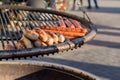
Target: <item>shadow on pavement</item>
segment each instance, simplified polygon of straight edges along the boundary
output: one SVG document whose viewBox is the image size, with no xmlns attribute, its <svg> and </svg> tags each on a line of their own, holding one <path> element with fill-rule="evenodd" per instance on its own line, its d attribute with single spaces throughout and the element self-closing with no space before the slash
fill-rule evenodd
<svg viewBox="0 0 120 80">
<path fill-rule="evenodd" d="M 103 40 L 101 40 L 102 38 L 106 38 L 106 37 L 100 37 L 91 41 L 88 44 L 90 44 L 90 45 L 96 45 L 96 46 L 104 46 L 104 47 L 109 47 L 109 48 L 117 48 L 117 49 L 120 49 L 120 43 L 118 41 L 117 42 L 113 40 L 113 41 L 109 41 L 110 38 L 112 40 L 113 37 L 118 37 L 119 39 L 120 33 L 119 30 L 120 30 L 120 28 L 117 27 L 111 27 L 111 26 L 96 25 L 97 29 L 98 29 L 97 35 L 99 35 L 100 34 L 101 35 L 102 34 L 103 35 L 109 36 L 107 38 L 109 38 L 109 39 L 106 39 L 106 41 Z M 113 30 L 114 32 L 112 32 Z M 114 36 L 112 37 L 112 36 Z M 100 40 L 99 39 L 100 38 Z"/>
<path fill-rule="evenodd" d="M 96 25 L 97 27 L 97 29 L 102 29 L 106 30 L 104 29 L 115 30 L 120 30 L 120 26 L 118 29 L 118 27 L 106 26 L 100 25 Z"/>
<path fill-rule="evenodd" d="M 99 31 L 98 34 L 102 34 L 114 36 L 120 36 L 120 33 L 114 32 L 109 32 Z"/>
<path fill-rule="evenodd" d="M 120 49 L 120 43 L 114 42 L 105 41 L 97 40 L 93 40 L 87 44 L 93 45 L 102 46 L 111 48 L 115 48 Z"/>
<path fill-rule="evenodd" d="M 95 12 L 108 13 L 115 13 L 120 14 L 120 7 L 114 7 L 116 8 L 112 7 L 101 7 L 98 9 L 94 9 L 94 8 L 87 11 L 90 12 Z"/>
<path fill-rule="evenodd" d="M 97 76 L 111 80 L 119 80 L 120 78 L 119 73 L 120 75 L 120 67 L 112 66 L 97 64 L 88 63 L 84 62 L 80 62 L 69 60 L 60 59 L 52 58 L 47 58 L 39 57 L 39 59 L 37 58 L 33 60 L 42 61 L 44 61 L 56 63 L 65 65 L 73 67 L 84 70 L 85 71 L 89 72 L 96 75 Z"/>
<path fill-rule="evenodd" d="M 93 7 L 94 8 L 88 9 L 86 10 L 89 12 L 93 12 L 106 13 L 111 13 L 120 14 L 120 7 L 99 7 L 99 9 L 97 9 Z M 79 10 L 73 10 L 72 8 L 72 11 L 81 11 Z"/>
</svg>

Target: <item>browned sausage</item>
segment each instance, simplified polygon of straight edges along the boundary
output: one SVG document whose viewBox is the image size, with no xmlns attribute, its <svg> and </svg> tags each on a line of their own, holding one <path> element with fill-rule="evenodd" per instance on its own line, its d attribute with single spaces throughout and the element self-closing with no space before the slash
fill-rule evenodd
<svg viewBox="0 0 120 80">
<path fill-rule="evenodd" d="M 33 30 L 26 29 L 23 34 L 24 34 L 24 36 L 33 41 L 37 40 L 39 35 L 38 33 L 37 33 Z"/>
<path fill-rule="evenodd" d="M 23 36 L 20 41 L 24 44 L 26 48 L 33 48 L 33 44 L 32 43 L 29 39 L 24 36 Z"/>
<path fill-rule="evenodd" d="M 59 43 L 58 42 L 58 37 L 55 33 L 51 32 L 47 32 L 50 36 L 51 34 L 51 36 L 53 39 L 55 44 Z"/>
<path fill-rule="evenodd" d="M 39 35 L 39 39 L 44 42 L 46 42 L 48 39 L 47 33 L 43 30 L 39 28 L 35 29 L 35 30 Z"/>
</svg>

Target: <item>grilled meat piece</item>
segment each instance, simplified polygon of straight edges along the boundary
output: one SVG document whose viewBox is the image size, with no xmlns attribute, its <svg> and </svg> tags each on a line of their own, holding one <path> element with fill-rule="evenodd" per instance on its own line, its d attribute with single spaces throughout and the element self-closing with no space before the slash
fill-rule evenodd
<svg viewBox="0 0 120 80">
<path fill-rule="evenodd" d="M 47 32 L 53 39 L 53 43 L 56 44 L 58 43 L 58 37 L 55 33 L 51 32 Z"/>
<path fill-rule="evenodd" d="M 53 39 L 51 36 L 52 35 L 47 34 L 48 38 L 48 40 L 46 42 L 47 45 L 53 45 L 54 40 Z"/>
<path fill-rule="evenodd" d="M 43 42 L 40 44 L 43 46 L 47 46 L 47 44 Z"/>
<path fill-rule="evenodd" d="M 46 32 L 45 31 L 40 29 L 41 28 L 36 28 L 35 30 L 39 35 L 39 39 L 44 42 L 46 42 L 48 40 L 48 36 Z"/>
<path fill-rule="evenodd" d="M 65 41 L 65 39 L 64 35 L 60 34 L 61 33 L 56 33 L 56 34 L 58 37 L 58 41 L 61 43 Z"/>
<path fill-rule="evenodd" d="M 35 48 L 36 47 L 40 47 L 42 44 L 43 43 L 39 40 L 36 40 L 34 43 Z"/>
<path fill-rule="evenodd" d="M 15 43 L 16 48 L 19 49 L 24 49 L 25 47 L 23 43 L 19 42 Z"/>
<path fill-rule="evenodd" d="M 14 50 L 16 48 L 12 45 L 10 44 L 6 44 L 8 45 L 5 45 L 4 50 Z"/>
<path fill-rule="evenodd" d="M 33 48 L 33 44 L 32 43 L 29 39 L 24 36 L 23 36 L 20 41 L 21 42 L 25 45 L 26 48 Z"/>
<path fill-rule="evenodd" d="M 40 35 L 33 30 L 26 29 L 23 34 L 24 34 L 24 36 L 33 41 L 38 40 L 38 36 Z"/>
</svg>

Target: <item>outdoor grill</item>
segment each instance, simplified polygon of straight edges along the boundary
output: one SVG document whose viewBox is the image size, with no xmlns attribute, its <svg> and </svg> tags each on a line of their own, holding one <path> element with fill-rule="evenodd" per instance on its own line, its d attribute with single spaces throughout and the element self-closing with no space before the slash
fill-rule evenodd
<svg viewBox="0 0 120 80">
<path fill-rule="evenodd" d="M 84 17 L 80 17 L 78 16 L 63 12 L 56 11 L 52 10 L 39 8 L 35 8 L 19 6 L 0 6 L 0 60 L 5 59 L 9 59 L 9 58 L 13 59 L 17 58 L 19 59 L 28 57 L 32 58 L 34 56 L 38 57 L 39 55 L 42 56 L 57 53 L 65 51 L 72 50 L 75 48 L 81 47 L 81 46 L 94 38 L 96 34 L 96 30 L 95 26 L 90 20 L 86 13 L 84 11 Z M 3 80 L 99 80 L 99 78 L 87 72 L 83 71 L 79 69 L 74 68 L 58 64 L 51 63 L 47 62 L 43 62 L 39 61 L 40 62 L 34 61 L 18 61 L 12 62 L 14 61 L 5 62 L 1 61 L 0 64 L 0 79 Z M 19 42 L 20 40 L 23 36 L 26 29 L 33 30 L 37 28 L 42 29 L 46 27 L 47 25 L 47 28 L 54 27 L 52 26 L 58 25 L 59 20 L 61 20 L 64 22 L 67 20 L 71 21 L 73 20 L 77 21 L 77 23 L 83 26 L 81 27 L 87 30 L 87 32 L 84 36 L 73 38 L 75 39 L 69 39 L 65 37 L 65 41 L 64 42 L 52 45 L 30 48 L 18 49 L 16 46 L 16 42 Z M 8 45 L 10 44 L 14 45 L 9 47 L 13 47 L 15 48 L 11 50 L 7 50 L 6 51 L 5 46 Z M 76 25 L 72 22 L 72 25 Z M 87 18 L 85 18 L 86 15 Z"/>
<path fill-rule="evenodd" d="M 68 13 L 51 10 L 45 9 L 27 7 L 13 6 L 1 6 L 0 9 L 0 59 L 6 59 L 10 58 L 15 59 L 13 58 L 18 58 L 25 57 L 23 58 L 29 57 L 41 55 L 41 56 L 46 55 L 52 54 L 65 51 L 71 50 L 75 48 L 82 47 L 80 46 L 87 42 L 94 38 L 94 37 L 96 34 L 96 29 L 94 25 L 91 21 L 88 20 L 83 17 L 81 17 L 74 15 Z M 22 37 L 23 31 L 27 28 L 31 29 L 38 28 L 38 27 L 43 28 L 45 26 L 51 26 L 55 25 L 57 21 L 61 19 L 61 17 L 64 21 L 66 19 L 70 19 L 79 21 L 83 26 L 81 26 L 85 28 L 89 31 L 88 32 L 85 36 L 71 40 L 66 39 L 66 41 L 62 43 L 55 45 L 48 46 L 44 47 L 32 48 L 22 49 L 8 50 L 4 50 L 5 45 L 8 44 L 13 44 L 15 47 L 15 42 L 18 42 L 21 37 Z"/>
</svg>

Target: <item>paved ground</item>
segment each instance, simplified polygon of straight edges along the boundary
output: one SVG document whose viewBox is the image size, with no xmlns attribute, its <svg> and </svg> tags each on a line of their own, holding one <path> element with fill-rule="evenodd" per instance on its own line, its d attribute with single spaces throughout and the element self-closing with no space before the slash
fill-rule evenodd
<svg viewBox="0 0 120 80">
<path fill-rule="evenodd" d="M 66 65 L 78 68 L 94 74 L 104 79 L 105 80 L 120 80 L 120 0 L 98 0 L 100 8 L 100 9 L 97 10 L 93 8 L 92 10 L 88 10 L 88 13 L 91 19 L 96 25 L 96 26 L 98 29 L 98 33 L 96 37 L 90 42 L 86 44 L 81 48 L 79 49 L 75 49 L 75 50 L 62 53 L 54 55 L 54 56 L 52 55 L 48 57 L 40 58 L 42 57 L 32 59 L 32 60 L 41 61 L 45 61 L 57 63 Z M 79 10 L 75 9 L 77 10 L 71 11 L 70 12 L 74 14 L 81 15 Z M 86 6 L 86 0 L 83 0 L 85 5 L 83 6 Z"/>
</svg>

